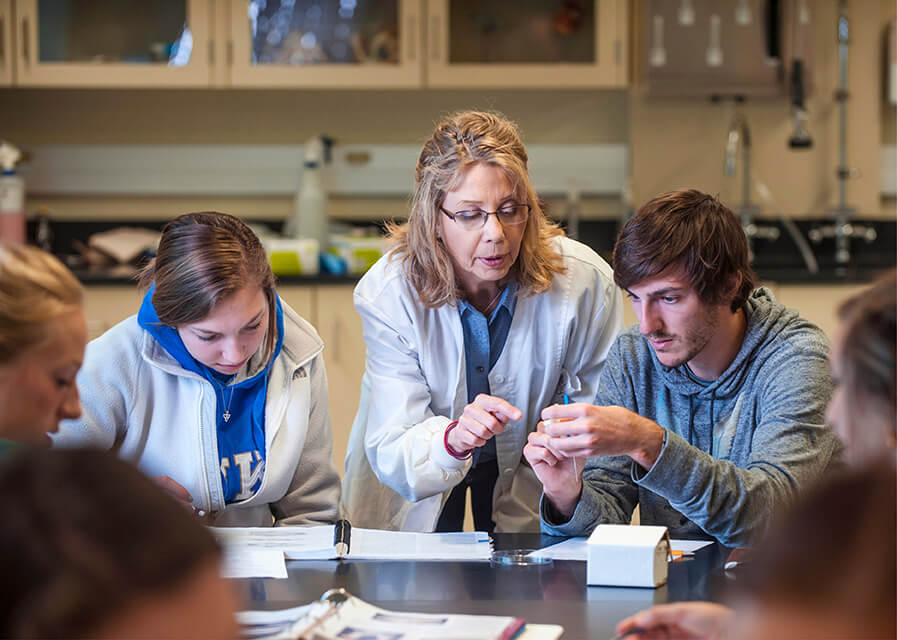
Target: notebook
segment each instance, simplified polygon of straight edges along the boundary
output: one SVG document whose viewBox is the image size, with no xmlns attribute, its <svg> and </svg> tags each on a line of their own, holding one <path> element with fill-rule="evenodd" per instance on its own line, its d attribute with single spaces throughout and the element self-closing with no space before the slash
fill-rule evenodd
<svg viewBox="0 0 897 640">
<path fill-rule="evenodd" d="M 532 625 L 517 617 L 456 614 L 432 614 L 401 612 L 382 609 L 351 595 L 343 589 L 334 589 L 325 593 L 318 602 L 300 607 L 278 611 L 244 611 L 237 614 L 243 637 L 261 640 L 283 640 L 290 638 L 317 640 L 374 638 L 378 640 L 432 640 L 438 638 L 450 638 L 455 640 L 557 640 L 564 633 L 560 625 Z"/>
</svg>

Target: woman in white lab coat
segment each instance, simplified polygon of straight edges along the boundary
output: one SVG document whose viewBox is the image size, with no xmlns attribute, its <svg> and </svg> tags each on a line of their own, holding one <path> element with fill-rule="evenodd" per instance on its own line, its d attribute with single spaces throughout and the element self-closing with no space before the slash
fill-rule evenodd
<svg viewBox="0 0 897 640">
<path fill-rule="evenodd" d="M 461 112 L 444 119 L 423 147 L 415 171 L 416 187 L 408 222 L 389 229 L 396 247 L 373 266 L 356 287 L 353 301 L 362 319 L 367 355 L 360 405 L 347 452 L 343 512 L 356 526 L 425 531 L 461 530 L 468 488 L 477 530 L 539 531 L 540 484 L 521 456 L 529 432 L 536 428 L 542 408 L 564 400 L 592 402 L 605 357 L 622 324 L 622 300 L 607 263 L 588 247 L 569 239 L 544 214 L 527 173 L 527 153 L 514 124 L 495 113 Z"/>
</svg>

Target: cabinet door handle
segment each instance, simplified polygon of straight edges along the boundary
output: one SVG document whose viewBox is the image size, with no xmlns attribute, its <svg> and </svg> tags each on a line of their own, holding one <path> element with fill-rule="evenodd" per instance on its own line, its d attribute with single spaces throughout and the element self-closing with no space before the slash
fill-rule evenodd
<svg viewBox="0 0 897 640">
<path fill-rule="evenodd" d="M 406 41 L 407 43 L 407 54 L 406 58 L 408 62 L 414 62 L 417 58 L 417 40 L 418 36 L 417 31 L 417 17 L 413 15 L 408 18 L 406 27 L 408 32 Z"/>
<path fill-rule="evenodd" d="M 6 62 L 6 55 L 5 51 L 6 45 L 5 31 L 6 25 L 5 18 L 5 14 L 0 14 L 0 71 L 1 73 Z"/>
<path fill-rule="evenodd" d="M 441 57 L 441 22 L 439 16 L 434 15 L 431 19 L 430 38 L 430 46 L 431 60 L 438 61 Z"/>
<path fill-rule="evenodd" d="M 23 41 L 22 45 L 23 61 L 26 67 L 30 66 L 30 56 L 28 18 L 24 17 L 22 21 L 22 37 Z"/>
<path fill-rule="evenodd" d="M 332 345 L 333 361 L 338 364 L 341 360 L 340 338 L 341 334 L 341 323 L 338 316 L 334 319 L 333 326 L 333 340 Z"/>
</svg>

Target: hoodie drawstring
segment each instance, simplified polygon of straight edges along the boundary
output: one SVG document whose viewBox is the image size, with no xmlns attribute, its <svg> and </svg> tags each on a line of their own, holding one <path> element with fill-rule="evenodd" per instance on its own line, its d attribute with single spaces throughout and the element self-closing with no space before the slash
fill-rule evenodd
<svg viewBox="0 0 897 640">
<path fill-rule="evenodd" d="M 690 445 L 694 445 L 694 435 L 693 431 L 694 423 L 694 409 L 693 396 L 689 395 L 689 411 L 688 434 L 688 442 Z"/>
<path fill-rule="evenodd" d="M 704 449 L 698 441 L 694 429 L 694 396 L 689 395 L 688 443 L 693 446 L 697 447 L 703 451 Z M 715 427 L 715 390 L 711 390 L 709 413 L 709 422 L 710 440 L 707 452 L 712 454 L 713 440 L 713 435 Z"/>
</svg>

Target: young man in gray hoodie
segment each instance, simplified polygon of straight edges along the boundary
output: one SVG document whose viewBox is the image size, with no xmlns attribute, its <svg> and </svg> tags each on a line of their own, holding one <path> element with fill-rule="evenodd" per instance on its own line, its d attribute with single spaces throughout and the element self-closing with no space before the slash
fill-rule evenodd
<svg viewBox="0 0 897 640">
<path fill-rule="evenodd" d="M 749 265 L 747 241 L 737 217 L 715 198 L 695 190 L 666 193 L 645 204 L 625 225 L 617 241 L 613 260 L 615 282 L 630 296 L 639 323 L 625 330 L 614 343 L 602 373 L 595 404 L 558 405 L 544 409 L 538 431 L 530 434 L 524 454 L 543 485 L 541 512 L 543 532 L 555 535 L 588 535 L 598 523 L 629 523 L 635 506 L 640 505 L 640 522 L 667 526 L 672 536 L 709 535 L 728 547 L 750 546 L 763 533 L 772 513 L 825 471 L 837 446 L 835 436 L 824 424 L 825 408 L 833 388 L 827 364 L 828 342 L 821 330 L 774 300 L 769 289 L 755 287 L 755 277 Z"/>
</svg>

